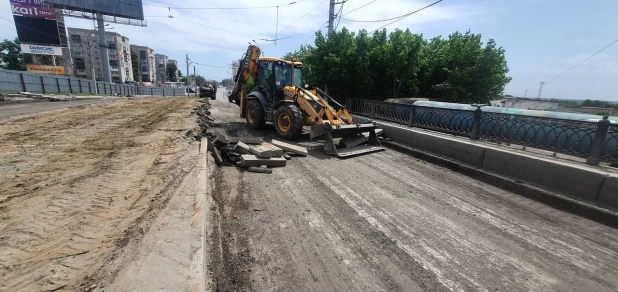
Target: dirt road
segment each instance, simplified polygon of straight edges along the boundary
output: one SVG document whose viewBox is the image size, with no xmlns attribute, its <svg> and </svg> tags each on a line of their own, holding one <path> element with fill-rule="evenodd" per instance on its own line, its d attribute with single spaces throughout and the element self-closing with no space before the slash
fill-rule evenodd
<svg viewBox="0 0 618 292">
<path fill-rule="evenodd" d="M 189 98 L 149 98 L 94 105 L 81 106 L 68 110 L 29 117 L 0 120 L 0 291 L 90 291 L 106 287 L 106 291 L 146 291 L 178 289 L 191 291 L 188 263 L 200 245 L 200 233 L 196 234 L 190 227 L 191 204 L 195 194 L 193 187 L 196 176 L 195 167 L 198 143 L 184 136 L 186 131 L 195 126 L 195 116 L 190 114 L 197 101 Z M 173 274 L 181 274 L 183 283 L 165 281 Z M 144 265 L 161 265 L 171 270 L 162 270 L 144 269 Z"/>
<path fill-rule="evenodd" d="M 214 291 L 412 291 L 618 291 L 618 234 L 616 230 L 547 206 L 432 164 L 391 150 L 344 160 L 327 156 L 318 150 L 312 150 L 307 158 L 293 158 L 285 168 L 275 169 L 271 175 L 244 172 L 232 167 L 213 168 L 212 194 L 216 205 L 212 215 L 213 228 L 210 238 L 212 246 L 209 265 L 212 273 L 211 286 Z M 213 103 L 213 116 L 222 125 L 217 131 L 235 135 L 275 136 L 273 129 L 257 133 L 249 131 L 237 116 L 237 107 L 220 98 Z"/>
</svg>

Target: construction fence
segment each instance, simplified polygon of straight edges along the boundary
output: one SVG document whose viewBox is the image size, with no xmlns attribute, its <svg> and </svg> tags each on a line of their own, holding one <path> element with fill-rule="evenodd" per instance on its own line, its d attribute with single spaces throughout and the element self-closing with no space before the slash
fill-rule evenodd
<svg viewBox="0 0 618 292">
<path fill-rule="evenodd" d="M 124 95 L 141 95 L 164 96 L 185 96 L 185 88 L 150 87 L 137 86 L 100 82 L 87 79 L 64 76 L 32 73 L 23 71 L 16 71 L 0 69 L 0 91 L 25 92 L 48 94 L 60 94 L 64 93 L 79 94 Z"/>
</svg>

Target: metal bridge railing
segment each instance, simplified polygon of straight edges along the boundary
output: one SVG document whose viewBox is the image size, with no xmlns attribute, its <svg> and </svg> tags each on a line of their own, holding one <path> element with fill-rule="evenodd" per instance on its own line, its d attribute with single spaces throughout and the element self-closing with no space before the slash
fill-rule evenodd
<svg viewBox="0 0 618 292">
<path fill-rule="evenodd" d="M 588 164 L 598 165 L 600 161 L 613 162 L 618 161 L 618 125 L 610 123 L 607 117 L 598 122 L 592 122 L 489 112 L 483 112 L 479 105 L 476 110 L 452 109 L 391 103 L 371 100 L 351 99 L 347 98 L 345 107 L 352 113 L 415 127 L 433 130 L 478 139 L 494 141 L 501 141 L 586 158 Z"/>
</svg>

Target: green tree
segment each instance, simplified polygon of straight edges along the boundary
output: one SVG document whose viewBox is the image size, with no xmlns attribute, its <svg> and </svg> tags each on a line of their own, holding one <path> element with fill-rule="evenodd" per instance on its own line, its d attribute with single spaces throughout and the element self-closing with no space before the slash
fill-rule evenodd
<svg viewBox="0 0 618 292">
<path fill-rule="evenodd" d="M 172 82 L 177 82 L 177 80 L 176 73 L 180 71 L 178 69 L 176 65 L 177 64 L 169 63 L 166 65 L 167 77 L 168 75 L 168 80 Z"/>
<path fill-rule="evenodd" d="M 131 61 L 133 72 L 133 81 L 138 81 L 140 80 L 139 76 L 140 72 L 138 57 L 137 53 L 133 52 L 135 51 L 130 51 L 131 57 Z"/>
<path fill-rule="evenodd" d="M 384 99 L 392 97 L 422 97 L 453 102 L 488 102 L 503 95 L 504 87 L 511 79 L 506 76 L 509 70 L 506 61 L 504 49 L 500 47 L 491 38 L 486 45 L 482 43 L 480 34 L 454 32 L 447 38 L 437 37 L 426 41 L 422 35 L 415 34 L 408 30 L 397 29 L 388 34 L 385 29 L 370 34 L 362 29 L 357 35 L 344 28 L 340 31 L 335 32 L 327 39 L 321 32 L 317 32 L 314 44 L 309 46 L 301 46 L 299 50 L 285 54 L 284 59 L 298 58 L 304 65 L 304 77 L 309 84 L 320 87 L 327 86 L 330 95 L 336 97 L 349 97 L 375 99 Z"/>
<path fill-rule="evenodd" d="M 9 70 L 15 70 L 26 71 L 26 63 L 32 63 L 32 58 L 30 55 L 21 53 L 20 43 L 17 37 L 12 41 L 6 39 L 0 43 L 0 59 L 4 62 L 3 68 Z"/>
</svg>

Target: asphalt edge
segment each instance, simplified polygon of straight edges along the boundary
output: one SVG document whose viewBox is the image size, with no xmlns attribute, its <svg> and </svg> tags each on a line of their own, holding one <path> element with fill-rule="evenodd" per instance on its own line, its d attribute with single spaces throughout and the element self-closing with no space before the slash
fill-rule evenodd
<svg viewBox="0 0 618 292">
<path fill-rule="evenodd" d="M 610 227 L 618 229 L 618 212 L 606 209 L 598 206 L 592 203 L 585 202 L 580 199 L 576 199 L 560 194 L 548 191 L 521 181 L 510 178 L 506 176 L 500 175 L 454 160 L 412 147 L 395 142 L 390 141 L 386 141 L 381 144 L 391 149 L 450 169 L 470 177 L 501 188 L 510 190 L 517 194 L 563 211 L 568 212 Z"/>
</svg>

